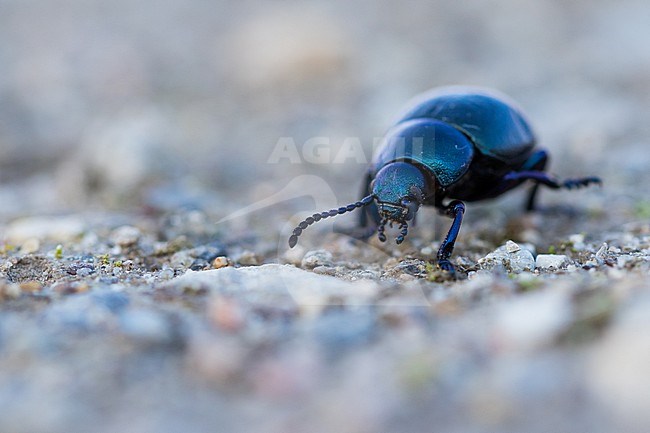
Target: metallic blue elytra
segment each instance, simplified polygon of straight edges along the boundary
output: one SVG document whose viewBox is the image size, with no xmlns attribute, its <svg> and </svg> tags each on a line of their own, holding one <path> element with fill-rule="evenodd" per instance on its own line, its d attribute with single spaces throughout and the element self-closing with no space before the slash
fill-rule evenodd
<svg viewBox="0 0 650 433">
<path fill-rule="evenodd" d="M 496 197 L 528 181 L 534 182 L 525 205 L 527 210 L 533 210 L 539 184 L 554 189 L 566 188 L 571 189 L 602 182 L 595 176 L 560 181 L 544 171 L 548 161 L 548 153 L 535 147 L 536 140 L 529 123 L 521 110 L 505 96 L 486 89 L 453 86 L 435 89 L 416 99 L 387 133 L 367 172 L 361 200 L 346 206 L 314 214 L 301 222 L 294 230 L 289 240 L 290 247 L 295 246 L 302 231 L 315 222 L 363 207 L 359 222 L 364 234 L 368 236 L 377 230 L 380 241 L 386 241 L 385 225 L 397 223 L 400 230 L 395 242 L 402 243 L 408 232 L 408 222 L 414 219 L 419 207 L 425 205 L 433 206 L 454 220 L 437 253 L 438 266 L 454 274 L 450 259 L 460 228 L 465 210 L 464 201 L 477 201 Z"/>
<path fill-rule="evenodd" d="M 469 137 L 481 153 L 507 163 L 524 160 L 535 146 L 535 136 L 523 112 L 506 96 L 491 90 L 467 87 L 451 86 L 433 90 L 416 99 L 396 123 L 400 124 L 411 119 L 435 119 L 453 126 Z"/>
</svg>

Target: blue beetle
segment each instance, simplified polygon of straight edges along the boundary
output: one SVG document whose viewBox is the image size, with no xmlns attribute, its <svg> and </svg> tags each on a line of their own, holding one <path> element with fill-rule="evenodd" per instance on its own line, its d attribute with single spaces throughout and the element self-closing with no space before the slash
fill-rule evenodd
<svg viewBox="0 0 650 433">
<path fill-rule="evenodd" d="M 399 223 L 399 233 L 395 243 L 401 243 L 407 234 L 409 221 L 413 220 L 420 206 L 425 205 L 433 206 L 454 220 L 437 253 L 438 267 L 454 274 L 454 267 L 450 261 L 465 210 L 464 201 L 470 202 L 497 197 L 529 180 L 534 182 L 526 203 L 527 211 L 535 210 L 535 198 L 540 184 L 555 189 L 565 188 L 569 189 L 601 183 L 598 177 L 586 177 L 560 181 L 544 171 L 548 161 L 547 151 L 535 148 L 536 140 L 528 121 L 517 105 L 504 95 L 485 89 L 453 86 L 435 89 L 417 98 L 387 133 L 373 158 L 364 183 L 362 199 L 350 205 L 311 215 L 298 225 L 289 239 L 289 246 L 294 247 L 303 230 L 317 221 L 364 207 L 359 222 L 369 235 L 377 231 L 380 241 L 385 242 L 385 224 Z"/>
</svg>

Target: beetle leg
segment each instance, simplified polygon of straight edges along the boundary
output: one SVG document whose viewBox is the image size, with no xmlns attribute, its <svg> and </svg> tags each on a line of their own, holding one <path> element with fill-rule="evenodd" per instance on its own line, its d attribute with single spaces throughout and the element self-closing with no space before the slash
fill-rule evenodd
<svg viewBox="0 0 650 433">
<path fill-rule="evenodd" d="M 544 150 L 539 150 L 530 156 L 521 169 L 523 171 L 529 171 L 533 170 L 538 171 L 544 171 L 548 163 L 548 153 Z M 534 211 L 536 207 L 535 203 L 537 194 L 539 188 L 539 184 L 537 181 L 531 188 L 529 192 L 525 207 L 526 212 Z"/>
<path fill-rule="evenodd" d="M 527 180 L 533 180 L 535 184 L 529 195 L 527 202 L 526 210 L 531 211 L 535 209 L 535 201 L 536 195 L 539 185 L 543 185 L 552 189 L 573 189 L 587 186 L 591 184 L 596 184 L 600 185 L 602 182 L 600 178 L 596 177 L 589 177 L 569 179 L 561 181 L 544 171 L 520 171 L 518 172 L 512 172 L 506 175 L 502 180 L 502 185 L 512 185 L 512 183 L 520 183 Z"/>
<path fill-rule="evenodd" d="M 535 210 L 536 208 L 536 198 L 540 183 L 535 183 L 531 188 L 529 192 L 525 207 L 526 212 L 531 212 Z"/>
<path fill-rule="evenodd" d="M 549 158 L 548 154 L 546 150 L 538 150 L 531 155 L 523 164 L 520 169 L 522 171 L 543 171 L 548 163 Z"/>
<path fill-rule="evenodd" d="M 437 254 L 438 266 L 442 269 L 454 274 L 456 273 L 453 265 L 449 259 L 453 251 L 460 229 L 465 210 L 465 206 L 463 202 L 454 199 L 446 208 L 447 215 L 453 218 L 452 224 L 444 240 L 441 244 Z"/>
</svg>

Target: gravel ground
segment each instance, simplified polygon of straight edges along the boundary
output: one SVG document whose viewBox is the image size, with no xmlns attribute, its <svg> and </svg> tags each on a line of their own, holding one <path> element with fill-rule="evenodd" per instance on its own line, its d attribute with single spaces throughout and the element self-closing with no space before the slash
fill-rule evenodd
<svg viewBox="0 0 650 433">
<path fill-rule="evenodd" d="M 647 432 L 650 428 L 650 286 L 650 200 L 648 196 L 650 75 L 648 3 L 644 1 L 518 2 L 507 0 L 479 3 L 356 1 L 307 2 L 111 2 L 68 0 L 21 2 L 0 0 L 0 283 L 0 431 L 10 433 L 68 432 L 396 432 Z M 355 241 L 324 221 L 307 231 L 296 248 L 288 250 L 287 236 L 300 217 L 356 200 L 373 137 L 381 136 L 406 100 L 429 87 L 457 82 L 493 87 L 511 95 L 525 107 L 543 144 L 553 154 L 552 171 L 562 176 L 600 175 L 603 188 L 541 193 L 541 211 L 523 214 L 524 190 L 487 203 L 469 205 L 454 257 L 460 276 L 454 281 L 430 263 L 450 222 L 425 208 L 404 244 Z M 355 218 L 343 215 L 336 227 L 352 227 Z"/>
</svg>

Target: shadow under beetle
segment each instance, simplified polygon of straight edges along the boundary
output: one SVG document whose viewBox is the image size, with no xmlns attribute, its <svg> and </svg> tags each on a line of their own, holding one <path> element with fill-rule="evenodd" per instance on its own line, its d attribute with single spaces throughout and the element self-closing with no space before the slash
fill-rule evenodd
<svg viewBox="0 0 650 433">
<path fill-rule="evenodd" d="M 565 188 L 569 189 L 601 183 L 598 177 L 586 177 L 560 181 L 544 171 L 548 161 L 548 153 L 535 147 L 535 137 L 529 124 L 521 110 L 505 96 L 485 89 L 453 86 L 436 89 L 421 96 L 405 113 L 388 132 L 373 158 L 366 176 L 361 200 L 344 207 L 314 214 L 300 223 L 289 238 L 289 246 L 294 247 L 303 230 L 315 222 L 363 207 L 359 222 L 368 237 L 377 230 L 380 241 L 386 241 L 385 224 L 399 223 L 399 233 L 395 243 L 401 243 L 407 234 L 409 221 L 413 220 L 420 206 L 425 205 L 433 206 L 454 220 L 437 254 L 438 267 L 454 274 L 454 268 L 450 259 L 460 229 L 465 207 L 464 200 L 469 202 L 497 197 L 529 180 L 534 182 L 526 203 L 526 210 L 534 210 L 536 193 L 540 184 L 553 189 Z M 445 205 L 446 198 L 453 200 Z"/>
</svg>

